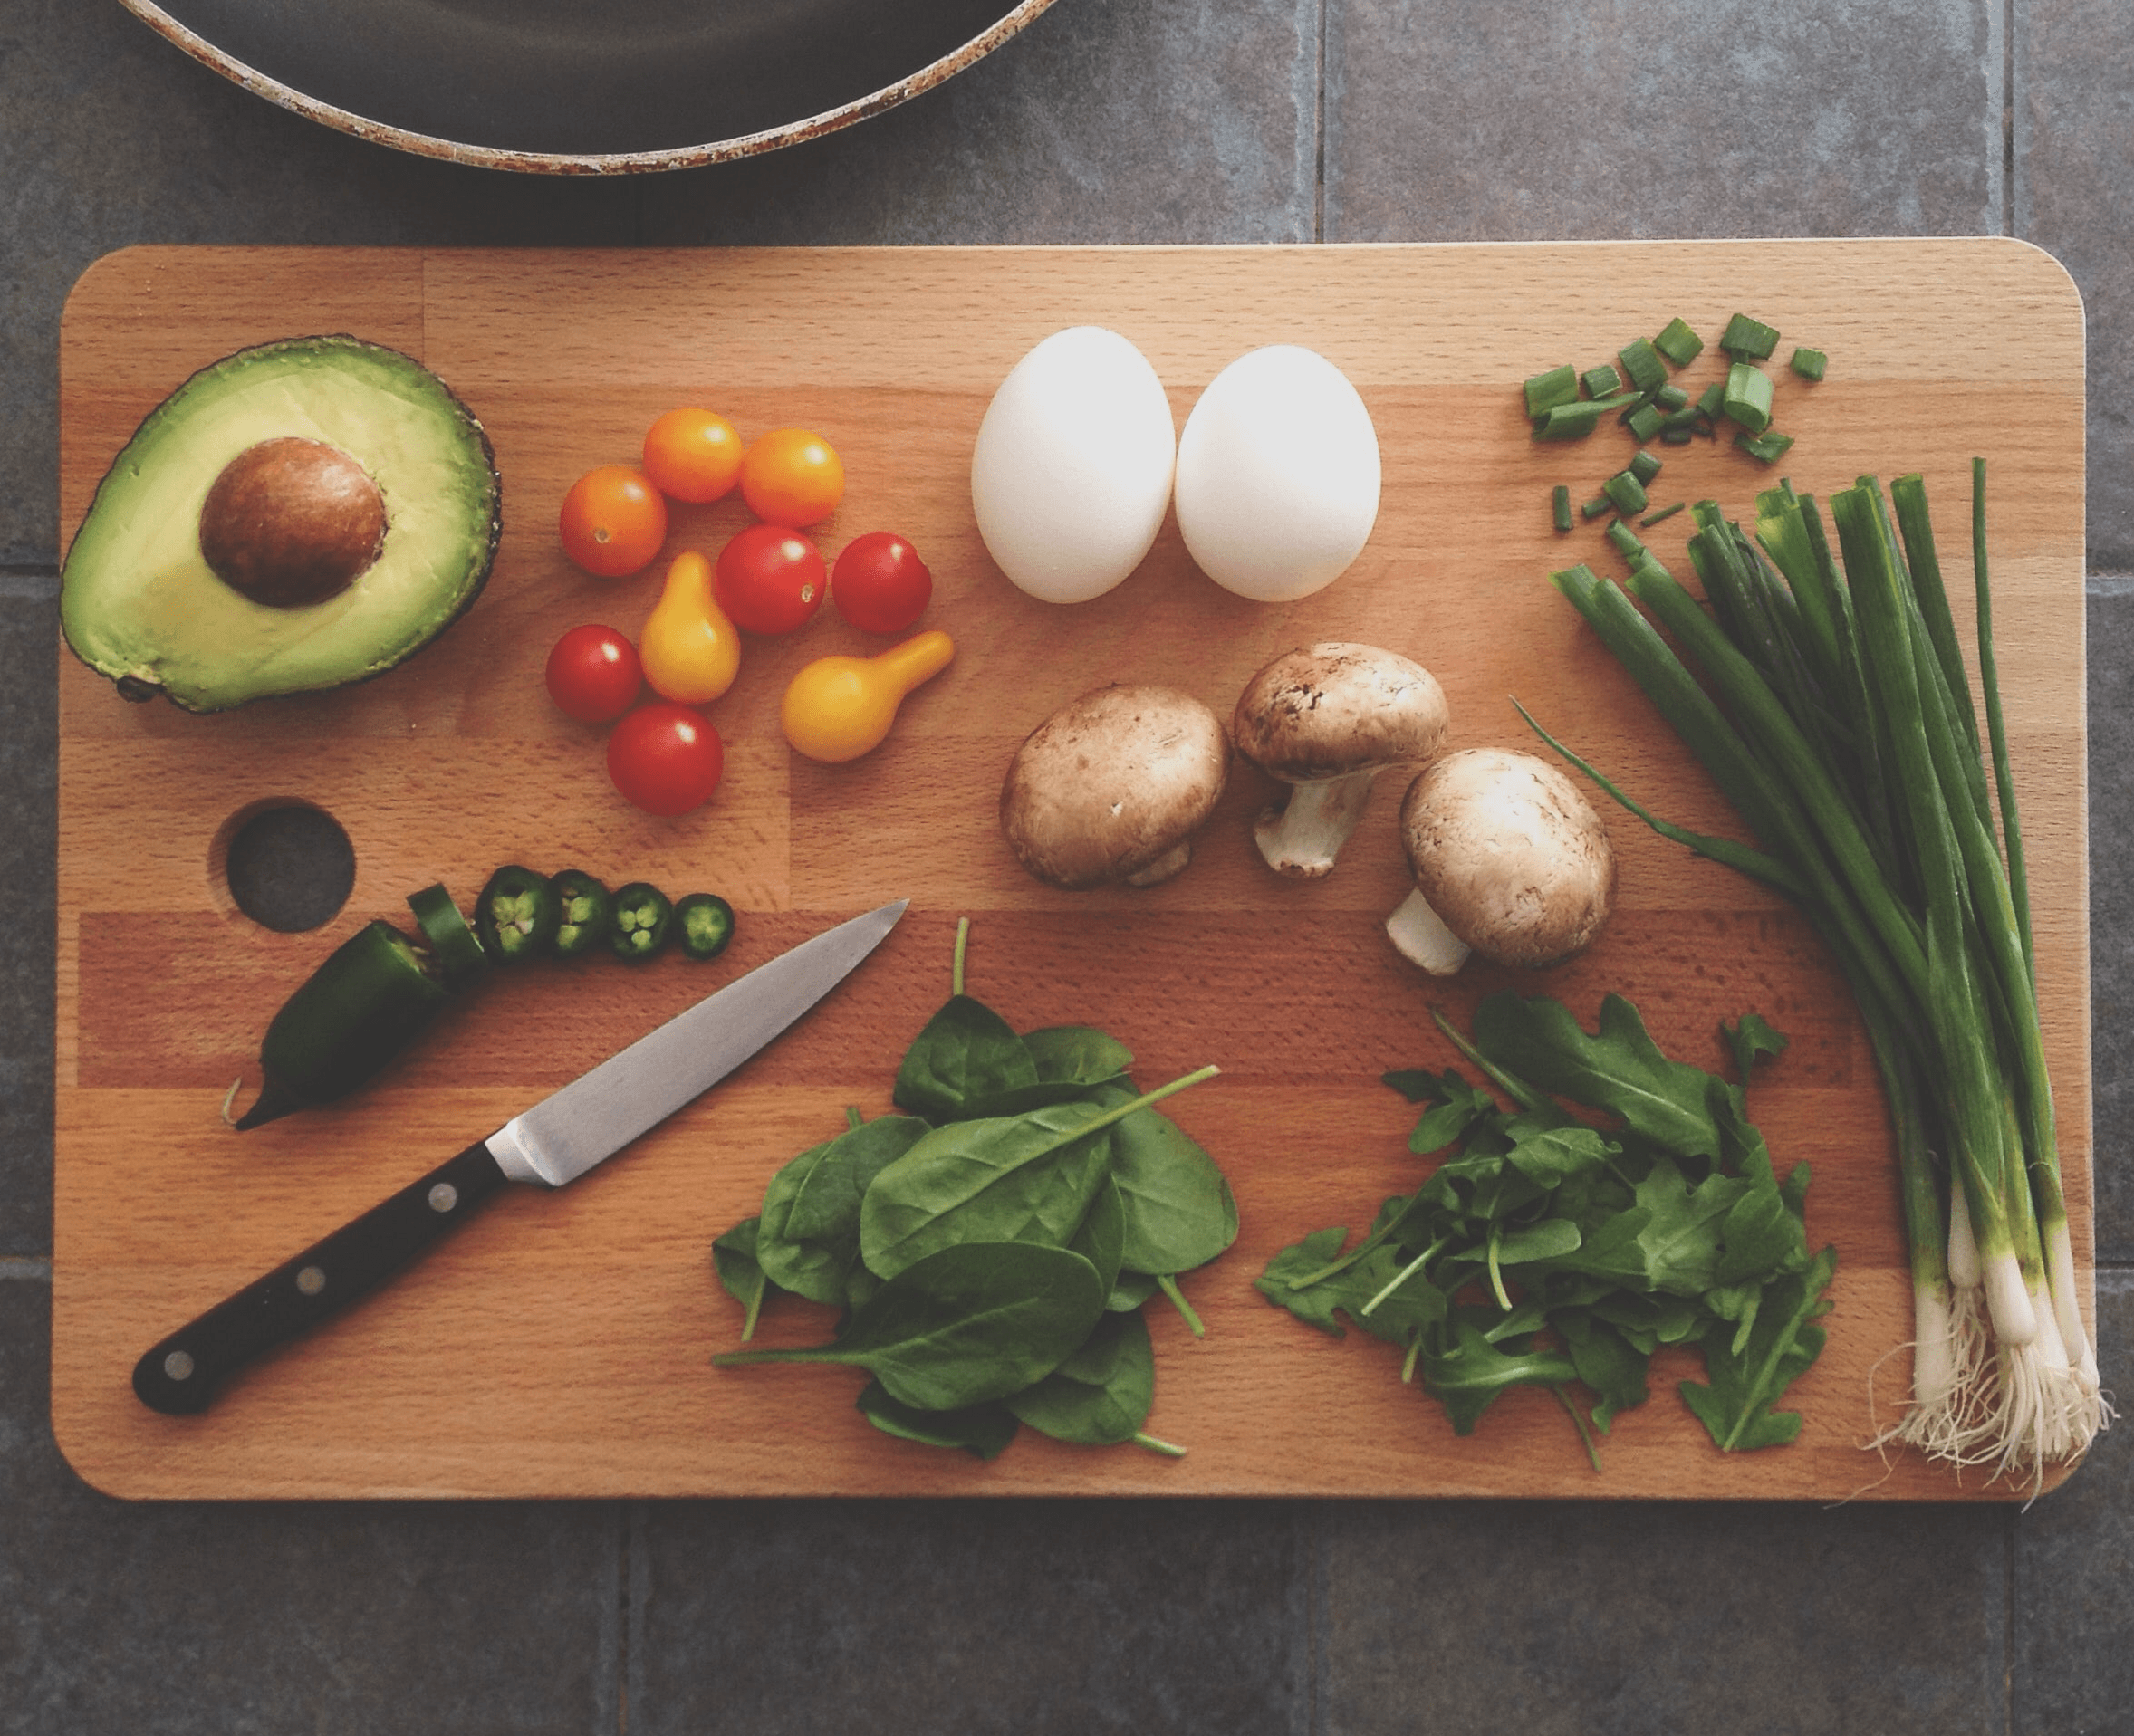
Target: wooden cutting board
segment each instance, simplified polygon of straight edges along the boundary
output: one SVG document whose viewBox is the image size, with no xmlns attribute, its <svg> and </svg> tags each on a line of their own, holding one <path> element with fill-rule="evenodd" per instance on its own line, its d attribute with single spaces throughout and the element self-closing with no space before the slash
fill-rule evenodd
<svg viewBox="0 0 2134 1736">
<path fill-rule="evenodd" d="M 1390 953 L 1379 924 L 1404 890 L 1390 779 L 1330 879 L 1288 884 L 1258 862 L 1247 823 L 1270 790 L 1241 769 L 1187 873 L 1156 890 L 1058 895 L 1023 875 L 995 833 L 995 792 L 1016 742 L 1062 702 L 1107 680 L 1166 680 L 1227 712 L 1248 674 L 1282 649 L 1326 637 L 1383 643 L 1425 660 L 1449 692 L 1456 743 L 1530 744 L 1507 695 L 1676 820 L 1732 830 L 1720 801 L 1544 579 L 1576 559 L 1620 572 L 1597 526 L 1552 532 L 1551 485 L 1584 499 L 1630 455 L 1626 436 L 1537 446 L 1520 415 L 1519 380 L 1562 360 L 1590 367 L 1679 313 L 1708 339 L 1739 309 L 1831 355 L 1827 381 L 1777 380 L 1795 484 L 1824 495 L 1863 472 L 1926 474 L 1956 595 L 1967 595 L 1968 459 L 1989 457 L 1999 648 L 2031 852 L 2040 976 L 2080 1260 L 2090 1269 L 2090 1179 L 2082 573 L 2082 312 L 2051 257 L 2009 240 L 1492 246 L 590 253 L 136 249 L 100 261 L 74 290 L 62 327 L 62 523 L 70 537 L 101 475 L 139 419 L 192 370 L 245 343 L 347 331 L 419 356 L 485 419 L 505 482 L 505 531 L 493 580 L 471 615 L 404 669 L 362 687 L 203 718 L 125 702 L 62 650 L 53 1427 L 72 1463 L 101 1490 L 137 1497 L 1055 1493 L 2004 1498 L 2021 1491 L 1861 1451 L 1908 1387 L 1908 1290 L 1889 1146 L 1867 1044 L 1837 975 L 1801 922 L 1773 897 L 1608 813 L 1620 860 L 1620 908 L 1589 954 L 1538 977 L 1474 966 L 1449 985 L 1425 982 Z M 1428 1021 L 1508 984 L 1562 996 L 1590 1025 L 1604 991 L 1628 993 L 1668 1052 L 1718 1069 L 1718 1021 L 1759 1010 L 1793 1040 L 1750 1100 L 1781 1165 L 1811 1161 L 1810 1234 L 1841 1250 L 1828 1351 L 1790 1396 L 1808 1420 L 1793 1448 L 1722 1456 L 1673 1392 L 1687 1361 L 1665 1359 L 1651 1403 L 1617 1422 L 1597 1476 L 1548 1394 L 1515 1392 L 1460 1440 L 1376 1341 L 1325 1339 L 1263 1301 L 1251 1281 L 1280 1246 L 1417 1185 L 1408 1108 L 1378 1077 L 1456 1059 Z M 901 1049 L 944 995 L 957 916 L 974 918 L 969 986 L 1016 1023 L 1099 1022 L 1129 1042 L 1149 1083 L 1215 1061 L 1223 1074 L 1170 1106 L 1232 1176 L 1244 1227 L 1229 1255 L 1186 1280 L 1207 1336 L 1151 1307 L 1159 1377 L 1150 1431 L 1191 1449 L 1181 1461 L 1023 1437 L 993 1465 L 880 1436 L 857 1414 L 850 1370 L 711 1367 L 740 1327 L 707 1256 L 785 1158 L 887 1099 Z M 793 669 L 863 642 L 830 612 L 790 639 L 751 642 L 736 688 L 715 708 L 729 772 L 711 805 L 678 821 L 639 815 L 610 791 L 598 730 L 571 724 L 544 698 L 541 665 L 558 633 L 584 619 L 638 628 L 658 580 L 591 580 L 565 563 L 553 525 L 565 486 L 593 463 L 632 460 L 653 417 L 685 402 L 720 408 L 744 430 L 810 425 L 844 455 L 851 489 L 821 543 L 894 527 L 925 552 L 958 655 L 871 757 L 839 769 L 789 758 L 774 709 Z M 1034 341 L 1082 321 L 1124 331 L 1158 369 L 1180 423 L 1206 382 L 1250 347 L 1301 341 L 1345 369 L 1372 412 L 1384 450 L 1384 501 L 1371 543 L 1330 590 L 1286 607 L 1244 603 L 1198 575 L 1169 525 L 1139 572 L 1107 598 L 1067 609 L 1026 599 L 988 561 L 968 510 L 967 458 L 991 390 Z M 841 917 L 899 895 L 914 908 L 882 952 L 797 1031 L 598 1174 L 556 1195 L 517 1189 L 384 1294 L 239 1378 L 203 1418 L 152 1415 L 130 1393 L 131 1364 L 152 1341 L 728 977 Z M 466 901 L 503 860 L 723 891 L 742 913 L 739 939 L 719 965 L 545 967 L 487 985 L 389 1076 L 343 1105 L 239 1137 L 216 1114 L 275 1006 L 342 935 L 440 878 Z M 326 930 L 276 935 L 235 912 L 217 860 L 236 818 L 284 800 L 328 810 L 354 841 L 354 894 Z M 1655 504 L 1714 495 L 1742 515 L 1774 475 L 1723 442 L 1663 451 Z M 736 502 L 677 511 L 671 546 L 715 549 L 745 517 Z M 793 1301 L 769 1309 L 758 1343 L 819 1340 L 829 1314 Z M 1651 532 L 1679 573 L 1686 517 Z M 1711 348 L 1682 378 L 1694 392 L 1718 370 Z"/>
</svg>

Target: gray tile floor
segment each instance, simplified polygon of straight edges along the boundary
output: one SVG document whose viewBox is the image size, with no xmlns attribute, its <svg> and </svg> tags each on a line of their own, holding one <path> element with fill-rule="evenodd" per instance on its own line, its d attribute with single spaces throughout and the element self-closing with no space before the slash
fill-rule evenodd
<svg viewBox="0 0 2134 1736">
<path fill-rule="evenodd" d="M 58 1457 L 46 1421 L 50 1222 L 56 334 L 67 285 L 100 253 L 133 241 L 544 243 L 1439 240 L 1554 236 L 2014 233 L 2051 249 L 2072 269 L 2090 305 L 2090 648 L 2101 1306 L 2107 1382 L 2134 1392 L 2134 1196 L 2118 1158 L 2134 1107 L 2134 1066 L 2114 1043 L 2134 997 L 2134 14 L 2126 0 L 1062 0 L 1017 42 L 943 89 L 859 129 L 747 164 L 625 183 L 508 178 L 402 158 L 314 128 L 225 85 L 103 0 L 0 0 L 0 1732 L 930 1731 L 1417 1731 L 1479 1725 L 1540 1732 L 2134 1732 L 2134 1442 L 2110 1434 L 2069 1488 L 2028 1512 L 1611 1506 L 1027 1503 L 124 1507 L 87 1491 Z"/>
</svg>

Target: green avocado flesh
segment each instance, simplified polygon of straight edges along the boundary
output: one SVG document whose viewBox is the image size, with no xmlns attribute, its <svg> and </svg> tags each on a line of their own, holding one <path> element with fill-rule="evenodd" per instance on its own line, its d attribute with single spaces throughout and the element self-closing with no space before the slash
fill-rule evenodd
<svg viewBox="0 0 2134 1736">
<path fill-rule="evenodd" d="M 332 687 L 383 673 L 423 647 L 469 606 L 489 575 L 499 532 L 499 484 L 483 427 L 441 381 L 408 356 L 349 336 L 297 339 L 239 351 L 194 375 L 143 422 L 102 480 L 63 565 L 61 604 L 62 628 L 74 653 L 135 698 L 159 690 L 188 711 L 222 711 L 262 697 Z M 351 456 L 374 482 L 385 505 L 386 532 L 376 560 L 338 595 L 302 608 L 272 608 L 252 600 L 216 576 L 200 551 L 199 520 L 208 492 L 231 460 L 261 442 L 289 436 L 324 443 Z"/>
</svg>

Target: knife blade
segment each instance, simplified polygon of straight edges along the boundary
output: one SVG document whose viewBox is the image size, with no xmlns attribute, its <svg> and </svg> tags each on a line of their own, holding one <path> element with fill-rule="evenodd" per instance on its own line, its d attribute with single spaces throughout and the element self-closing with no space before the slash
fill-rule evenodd
<svg viewBox="0 0 2134 1736">
<path fill-rule="evenodd" d="M 709 1089 L 788 1029 L 860 964 L 894 927 L 908 904 L 899 899 L 812 937 L 703 999 L 440 1165 L 203 1314 L 144 1353 L 133 1369 L 132 1388 L 144 1405 L 168 1415 L 205 1412 L 222 1378 L 264 1353 L 292 1340 L 378 1288 L 513 1182 L 562 1187 L 593 1168 Z"/>
</svg>

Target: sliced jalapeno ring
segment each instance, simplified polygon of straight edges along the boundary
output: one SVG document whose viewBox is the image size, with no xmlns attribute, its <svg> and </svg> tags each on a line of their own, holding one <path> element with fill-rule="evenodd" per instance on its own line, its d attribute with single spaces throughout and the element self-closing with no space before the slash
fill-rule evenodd
<svg viewBox="0 0 2134 1736">
<path fill-rule="evenodd" d="M 409 897 L 408 903 L 448 987 L 456 987 L 489 962 L 482 945 L 446 887 L 437 883 Z"/>
<path fill-rule="evenodd" d="M 649 958 L 663 948 L 673 923 L 673 905 L 662 892 L 647 882 L 633 882 L 619 889 L 614 896 L 613 928 L 609 938 L 611 948 L 617 956 L 630 963 Z"/>
<path fill-rule="evenodd" d="M 297 1109 L 330 1102 L 365 1084 L 418 1034 L 448 997 L 447 989 L 428 969 L 428 962 L 409 937 L 388 923 L 373 920 L 341 945 L 285 1002 L 268 1026 L 260 1052 L 264 1081 L 260 1097 L 235 1125 L 247 1130 Z"/>
<path fill-rule="evenodd" d="M 519 865 L 500 867 L 484 887 L 476 906 L 476 931 L 485 950 L 498 963 L 517 964 L 552 951 L 560 922 L 560 907 L 547 878 Z"/>
<path fill-rule="evenodd" d="M 733 938 L 735 916 L 730 904 L 719 896 L 698 892 L 686 896 L 675 905 L 674 920 L 683 952 L 692 959 L 707 960 L 722 953 Z"/>
<path fill-rule="evenodd" d="M 567 958 L 581 956 L 608 939 L 612 929 L 614 899 L 601 880 L 573 868 L 553 876 L 549 884 L 558 904 L 560 922 L 553 946 L 557 956 Z"/>
</svg>

